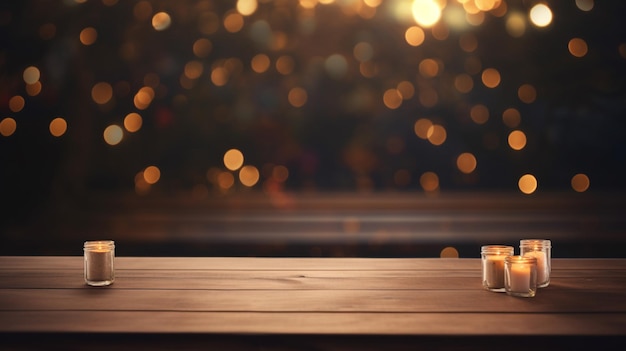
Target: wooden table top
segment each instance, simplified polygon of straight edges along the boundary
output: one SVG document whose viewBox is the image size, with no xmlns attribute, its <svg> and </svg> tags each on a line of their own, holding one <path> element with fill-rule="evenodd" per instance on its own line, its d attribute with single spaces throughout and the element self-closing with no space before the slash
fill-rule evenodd
<svg viewBox="0 0 626 351">
<path fill-rule="evenodd" d="M 424 336 L 431 337 L 576 336 L 623 338 L 626 334 L 626 259 L 553 259 L 551 286 L 538 290 L 535 298 L 518 298 L 483 290 L 481 286 L 481 267 L 479 259 L 303 258 L 231 258 L 116 257 L 116 282 L 108 287 L 88 287 L 83 282 L 83 257 L 5 257 L 0 257 L 0 333 L 7 335 L 94 333 L 98 334 L 239 335 Z"/>
</svg>

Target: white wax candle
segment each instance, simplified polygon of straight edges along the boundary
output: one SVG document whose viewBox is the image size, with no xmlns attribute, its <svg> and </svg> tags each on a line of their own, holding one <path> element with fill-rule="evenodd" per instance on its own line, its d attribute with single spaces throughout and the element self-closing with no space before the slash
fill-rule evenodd
<svg viewBox="0 0 626 351">
<path fill-rule="evenodd" d="M 546 282 L 548 278 L 550 273 L 549 271 L 549 267 L 547 263 L 547 257 L 545 252 L 541 251 L 530 251 L 523 255 L 526 256 L 535 257 L 537 261 L 537 280 L 538 284 Z"/>
<path fill-rule="evenodd" d="M 112 270 L 111 251 L 106 249 L 97 249 L 95 250 L 90 250 L 86 252 L 87 268 L 87 280 L 92 281 L 107 281 L 112 280 Z"/>
<path fill-rule="evenodd" d="M 530 290 L 531 268 L 528 264 L 522 263 L 518 263 L 512 262 L 511 266 L 509 278 L 509 284 L 511 292 L 527 292 Z"/>
<path fill-rule="evenodd" d="M 489 255 L 485 261 L 485 265 L 484 269 L 485 275 L 485 279 L 488 287 L 493 289 L 496 288 L 504 288 L 504 262 L 505 256 L 495 255 Z"/>
</svg>

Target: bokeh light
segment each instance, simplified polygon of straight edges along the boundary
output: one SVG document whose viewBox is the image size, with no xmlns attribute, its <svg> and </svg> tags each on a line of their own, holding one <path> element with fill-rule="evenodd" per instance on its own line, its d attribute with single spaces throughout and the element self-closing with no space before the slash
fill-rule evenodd
<svg viewBox="0 0 626 351">
<path fill-rule="evenodd" d="M 537 96 L 536 90 L 533 85 L 529 84 L 522 84 L 518 89 L 518 96 L 521 101 L 528 104 L 532 103 L 536 100 Z"/>
<path fill-rule="evenodd" d="M 121 127 L 117 125 L 111 125 L 107 127 L 106 127 L 103 133 L 103 136 L 106 143 L 113 146 L 118 144 L 122 141 L 123 137 L 123 131 Z"/>
<path fill-rule="evenodd" d="M 428 139 L 429 131 L 433 124 L 431 120 L 427 118 L 419 118 L 414 124 L 414 131 L 415 133 L 419 138 L 427 140 Z"/>
<path fill-rule="evenodd" d="M 526 21 L 525 16 L 521 13 L 517 12 L 513 12 L 507 17 L 506 24 L 506 31 L 511 37 L 518 38 L 522 37 L 525 33 L 526 29 Z"/>
<path fill-rule="evenodd" d="M 10 135 L 14 134 L 17 128 L 17 124 L 15 120 L 15 119 L 8 117 L 3 119 L 0 122 L 0 134 L 5 137 L 12 136 Z"/>
<path fill-rule="evenodd" d="M 217 177 L 217 185 L 219 186 L 220 190 L 225 191 L 229 189 L 234 186 L 235 180 L 234 175 L 228 172 L 220 172 Z"/>
<path fill-rule="evenodd" d="M 195 41 L 193 45 L 192 50 L 195 56 L 199 58 L 207 58 L 211 52 L 213 47 L 212 43 L 209 39 L 205 38 L 200 38 Z"/>
<path fill-rule="evenodd" d="M 453 247 L 446 247 L 440 251 L 440 258 L 459 258 L 459 253 L 457 249 Z"/>
<path fill-rule="evenodd" d="M 518 181 L 518 186 L 520 191 L 525 194 L 530 194 L 534 193 L 537 189 L 538 185 L 537 179 L 531 174 L 526 174 L 522 176 L 521 176 Z"/>
<path fill-rule="evenodd" d="M 520 125 L 521 121 L 521 115 L 519 111 L 515 108 L 510 107 L 503 111 L 502 118 L 503 122 L 507 127 L 512 128 L 516 128 Z"/>
<path fill-rule="evenodd" d="M 472 120 L 473 121 L 477 124 L 485 124 L 488 120 L 490 116 L 489 110 L 488 109 L 485 105 L 481 104 L 477 104 L 470 109 L 470 116 Z"/>
<path fill-rule="evenodd" d="M 36 96 L 40 94 L 42 90 L 42 85 L 40 81 L 36 81 L 35 83 L 26 85 L 26 93 L 30 96 Z"/>
<path fill-rule="evenodd" d="M 184 68 L 184 75 L 191 80 L 200 78 L 204 70 L 202 62 L 193 60 L 187 63 Z"/>
<path fill-rule="evenodd" d="M 228 32 L 233 33 L 239 32 L 243 27 L 244 25 L 244 18 L 241 14 L 234 12 L 232 12 L 225 16 L 223 23 L 224 27 Z"/>
<path fill-rule="evenodd" d="M 81 30 L 79 37 L 80 41 L 82 44 L 87 46 L 91 45 L 95 43 L 97 39 L 97 32 L 95 28 L 91 27 L 88 27 Z"/>
<path fill-rule="evenodd" d="M 438 22 L 441 17 L 441 9 L 436 1 L 432 0 L 413 0 L 412 12 L 414 19 L 420 26 L 425 27 L 430 27 L 434 25 Z"/>
<path fill-rule="evenodd" d="M 412 99 L 415 93 L 415 88 L 413 84 L 409 81 L 403 81 L 399 83 L 398 82 L 397 89 L 398 93 L 402 96 L 403 100 L 407 100 Z"/>
<path fill-rule="evenodd" d="M 196 1 L 190 6 L 177 2 L 99 0 L 89 7 L 73 0 L 31 12 L 36 20 L 17 27 L 13 10 L 5 11 L 2 24 L 9 30 L 14 49 L 6 52 L 7 71 L 0 106 L 5 108 L 2 131 L 7 143 L 39 145 L 36 135 L 69 136 L 62 144 L 78 143 L 93 153 L 94 167 L 84 175 L 120 184 L 135 176 L 143 154 L 148 152 L 181 182 L 171 183 L 202 199 L 208 191 L 244 191 L 244 147 L 247 161 L 259 162 L 261 191 L 352 189 L 359 191 L 424 188 L 416 179 L 428 169 L 436 170 L 437 181 L 456 189 L 508 188 L 514 192 L 519 170 L 532 169 L 542 176 L 542 188 L 562 189 L 570 178 L 572 168 L 605 173 L 595 186 L 619 186 L 620 153 L 606 150 L 621 150 L 621 116 L 624 106 L 623 62 L 626 58 L 626 42 L 619 36 L 621 25 L 606 8 L 622 8 L 613 2 L 597 6 L 593 0 L 574 0 L 567 5 L 555 2 L 482 0 L 302 0 L 294 1 L 242 0 L 220 3 L 213 0 Z M 142 177 L 135 179 L 136 194 L 147 194 L 151 187 Z M 70 6 L 85 12 L 81 20 L 60 16 Z M 128 136 L 127 144 L 116 150 L 99 146 L 120 144 Z M 18 45 L 20 39 L 34 37 L 32 46 Z M 99 181 L 83 178 L 82 182 L 100 185 Z M 572 30 L 573 23 L 591 23 Z M 116 169 L 107 166 L 117 156 Z M 542 170 L 554 163 L 552 172 Z"/>
<path fill-rule="evenodd" d="M 587 12 L 592 10 L 594 6 L 594 0 L 575 0 L 576 5 L 580 10 L 585 11 Z"/>
<path fill-rule="evenodd" d="M 33 66 L 29 66 L 24 70 L 23 75 L 23 79 L 25 83 L 30 85 L 34 84 L 38 82 L 41 74 L 39 69 L 37 67 Z"/>
<path fill-rule="evenodd" d="M 242 167 L 244 162 L 244 155 L 240 150 L 236 149 L 230 149 L 223 155 L 223 160 L 225 167 L 231 171 L 235 171 Z"/>
<path fill-rule="evenodd" d="M 583 57 L 587 54 L 588 50 L 588 47 L 586 41 L 580 38 L 572 38 L 568 43 L 568 49 L 571 55 L 575 56 L 576 57 Z"/>
<path fill-rule="evenodd" d="M 142 116 L 137 113 L 133 112 L 128 114 L 127 114 L 124 119 L 124 127 L 127 131 L 132 133 L 136 132 L 141 129 L 143 122 Z"/>
<path fill-rule="evenodd" d="M 510 133 L 509 134 L 508 139 L 508 143 L 511 149 L 516 150 L 522 150 L 526 145 L 527 139 L 525 133 L 519 130 L 515 130 Z"/>
<path fill-rule="evenodd" d="M 95 84 L 92 88 L 91 92 L 91 96 L 94 102 L 101 105 L 107 104 L 111 100 L 113 96 L 113 89 L 111 85 L 107 82 L 100 82 Z"/>
<path fill-rule="evenodd" d="M 419 179 L 420 184 L 424 191 L 429 192 L 434 192 L 438 190 L 439 188 L 439 178 L 436 173 L 428 171 L 430 172 L 428 172 L 423 173 L 420 177 L 420 181 Z"/>
<path fill-rule="evenodd" d="M 483 84 L 487 87 L 490 88 L 495 88 L 500 84 L 501 80 L 500 72 L 494 68 L 487 68 L 482 72 L 482 76 L 481 76 Z"/>
<path fill-rule="evenodd" d="M 152 102 L 155 96 L 154 89 L 148 86 L 144 86 L 138 90 L 134 97 L 133 101 L 136 108 L 140 110 L 144 110 L 148 108 Z"/>
<path fill-rule="evenodd" d="M 579 174 L 574 175 L 571 180 L 571 186 L 574 191 L 581 193 L 579 192 L 584 192 L 588 190 L 590 186 L 590 181 L 589 177 L 585 174 L 581 173 L 577 173 Z"/>
<path fill-rule="evenodd" d="M 265 72 L 269 69 L 270 65 L 270 60 L 268 56 L 264 54 L 257 54 L 252 58 L 251 63 L 251 67 L 253 71 L 257 73 L 261 73 Z"/>
<path fill-rule="evenodd" d="M 343 55 L 339 54 L 331 54 L 324 62 L 324 66 L 329 76 L 337 80 L 343 78 L 346 73 L 348 68 L 348 63 L 346 59 Z"/>
<path fill-rule="evenodd" d="M 383 101 L 386 107 L 390 109 L 397 109 L 402 103 L 403 99 L 402 95 L 397 89 L 393 88 L 394 89 L 390 89 L 386 90 L 383 96 Z"/>
<path fill-rule="evenodd" d="M 152 4 L 147 0 L 143 0 L 136 3 L 133 9 L 133 14 L 136 20 L 139 21 L 146 21 L 150 19 L 152 15 L 153 7 L 152 9 Z"/>
<path fill-rule="evenodd" d="M 9 101 L 9 108 L 12 112 L 16 113 L 21 111 L 24 108 L 25 104 L 25 100 L 22 96 L 18 95 L 14 95 L 16 96 L 11 97 Z"/>
<path fill-rule="evenodd" d="M 143 171 L 136 173 L 134 181 L 135 181 L 135 193 L 141 196 L 147 195 L 150 191 L 151 189 L 151 185 L 145 181 L 144 175 Z"/>
<path fill-rule="evenodd" d="M 255 166 L 246 165 L 241 168 L 239 172 L 239 179 L 242 184 L 247 187 L 251 187 L 255 185 L 259 181 L 260 175 L 258 170 Z"/>
<path fill-rule="evenodd" d="M 292 57 L 284 55 L 284 56 L 279 57 L 276 61 L 276 70 L 280 73 L 284 75 L 288 75 L 292 73 L 294 69 L 295 63 Z"/>
<path fill-rule="evenodd" d="M 476 37 L 472 34 L 465 34 L 460 37 L 459 41 L 459 45 L 463 51 L 470 53 L 475 51 L 478 47 L 478 41 Z"/>
<path fill-rule="evenodd" d="M 469 153 L 462 153 L 457 157 L 456 164 L 458 169 L 463 173 L 467 174 L 471 173 L 476 169 L 477 163 L 476 157 L 473 154 Z"/>
<path fill-rule="evenodd" d="M 171 18 L 169 14 L 165 12 L 159 12 L 154 15 L 152 19 L 152 25 L 155 30 L 159 31 L 163 31 L 169 28 L 171 24 Z"/>
<path fill-rule="evenodd" d="M 425 38 L 425 34 L 422 28 L 421 28 L 417 26 L 412 26 L 407 29 L 405 33 L 405 39 L 408 44 L 412 46 L 419 46 L 424 42 Z"/>
<path fill-rule="evenodd" d="M 290 90 L 288 95 L 288 99 L 290 104 L 295 107 L 301 107 L 305 105 L 307 100 L 307 93 L 304 89 L 299 87 L 295 87 Z"/>
<path fill-rule="evenodd" d="M 223 67 L 216 67 L 212 70 L 211 75 L 211 81 L 217 86 L 223 86 L 227 84 L 228 83 L 229 75 L 227 70 Z"/>
<path fill-rule="evenodd" d="M 253 14 L 257 9 L 258 5 L 257 0 L 237 0 L 236 7 L 240 14 L 244 15 L 245 16 L 249 16 Z"/>
<path fill-rule="evenodd" d="M 143 177 L 146 183 L 152 185 L 156 183 L 160 180 L 161 175 L 161 171 L 160 170 L 157 166 L 152 165 L 147 167 L 146 167 L 143 172 Z"/>
<path fill-rule="evenodd" d="M 67 124 L 66 120 L 60 117 L 59 117 L 52 120 L 49 125 L 49 130 L 52 135 L 56 137 L 59 137 L 65 134 L 67 130 Z"/>
<path fill-rule="evenodd" d="M 531 22 L 538 27 L 545 27 L 551 24 L 553 16 L 551 9 L 545 4 L 541 3 L 533 6 L 531 9 L 529 14 Z"/>
<path fill-rule="evenodd" d="M 428 58 L 421 61 L 420 62 L 418 66 L 419 67 L 419 71 L 421 75 L 427 78 L 431 78 L 436 77 L 439 73 L 440 70 L 438 61 L 430 58 Z"/>
<path fill-rule="evenodd" d="M 446 130 L 442 125 L 434 124 L 428 128 L 427 134 L 427 138 L 430 143 L 436 146 L 442 145 L 446 140 L 447 138 L 447 134 Z"/>
<path fill-rule="evenodd" d="M 462 93 L 468 93 L 473 89 L 473 85 L 474 85 L 472 77 L 468 74 L 461 74 L 455 77 L 454 85 L 457 90 L 458 91 Z"/>
</svg>

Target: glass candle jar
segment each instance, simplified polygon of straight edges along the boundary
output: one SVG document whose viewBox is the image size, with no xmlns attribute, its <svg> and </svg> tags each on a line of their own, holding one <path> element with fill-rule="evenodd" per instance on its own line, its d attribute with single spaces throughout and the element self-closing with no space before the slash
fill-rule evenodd
<svg viewBox="0 0 626 351">
<path fill-rule="evenodd" d="M 498 245 L 487 245 L 481 247 L 482 275 L 482 284 L 485 289 L 496 292 L 505 292 L 504 275 L 504 261 L 506 257 L 514 254 L 514 249 L 512 246 Z"/>
<path fill-rule="evenodd" d="M 112 284 L 115 278 L 114 264 L 115 254 L 114 252 L 115 248 L 114 241 L 108 240 L 104 240 L 102 241 L 88 241 L 84 243 L 84 278 L 87 285 L 94 286 L 106 286 Z"/>
<path fill-rule="evenodd" d="M 504 266 L 505 274 L 505 289 L 507 294 L 509 295 L 521 297 L 535 297 L 537 286 L 537 258 L 530 256 L 509 256 L 505 258 Z"/>
<path fill-rule="evenodd" d="M 540 288 L 546 287 L 550 284 L 551 266 L 551 241 L 543 239 L 525 239 L 520 241 L 520 256 L 528 256 L 535 257 L 537 261 L 537 286 Z"/>
</svg>

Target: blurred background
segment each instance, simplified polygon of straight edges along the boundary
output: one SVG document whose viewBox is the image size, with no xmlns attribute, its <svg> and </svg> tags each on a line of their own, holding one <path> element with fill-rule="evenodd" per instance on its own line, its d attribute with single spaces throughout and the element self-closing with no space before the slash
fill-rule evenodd
<svg viewBox="0 0 626 351">
<path fill-rule="evenodd" d="M 478 257 L 481 244 L 518 244 L 519 239 L 534 237 L 553 239 L 555 257 L 622 257 L 626 236 L 626 181 L 626 26 L 622 18 L 626 11 L 626 2 L 583 0 L 538 1 L 520 0 L 126 0 L 25 0 L 0 3 L 0 219 L 0 255 L 80 255 L 83 240 L 115 239 L 119 255 L 387 256 Z"/>
</svg>

